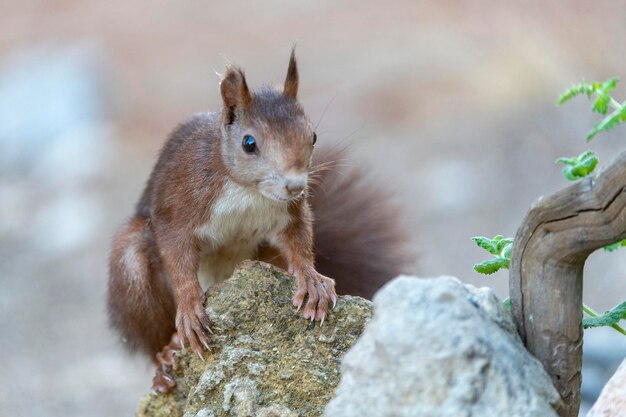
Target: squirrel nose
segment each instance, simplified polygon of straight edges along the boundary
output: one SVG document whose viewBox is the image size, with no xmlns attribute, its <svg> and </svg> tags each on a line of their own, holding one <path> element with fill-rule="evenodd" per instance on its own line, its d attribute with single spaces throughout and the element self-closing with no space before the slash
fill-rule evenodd
<svg viewBox="0 0 626 417">
<path fill-rule="evenodd" d="M 302 178 L 293 178 L 291 179 L 287 179 L 286 182 L 285 187 L 288 193 L 292 196 L 297 196 L 302 193 L 306 186 L 306 180 Z"/>
</svg>

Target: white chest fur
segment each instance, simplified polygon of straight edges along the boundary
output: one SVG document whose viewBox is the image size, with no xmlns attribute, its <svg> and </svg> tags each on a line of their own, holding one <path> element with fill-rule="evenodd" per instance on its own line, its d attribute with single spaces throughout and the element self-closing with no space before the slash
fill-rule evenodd
<svg viewBox="0 0 626 417">
<path fill-rule="evenodd" d="M 206 289 L 209 286 L 222 281 L 230 276 L 235 266 L 243 260 L 254 257 L 259 244 L 264 240 L 271 241 L 289 224 L 289 216 L 287 203 L 273 201 L 255 191 L 229 181 L 224 186 L 222 193 L 214 202 L 211 210 L 209 222 L 196 229 L 195 233 L 201 243 L 201 256 L 198 277 L 202 287 Z"/>
</svg>

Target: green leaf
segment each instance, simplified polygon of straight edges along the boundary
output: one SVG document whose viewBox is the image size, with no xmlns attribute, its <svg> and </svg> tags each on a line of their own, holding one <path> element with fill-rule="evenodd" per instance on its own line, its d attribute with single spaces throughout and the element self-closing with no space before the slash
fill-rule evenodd
<svg viewBox="0 0 626 417">
<path fill-rule="evenodd" d="M 477 244 L 477 245 L 495 255 L 498 255 L 506 245 L 511 244 L 514 240 L 511 238 L 505 238 L 501 235 L 496 235 L 491 239 L 481 236 L 472 238 Z"/>
<path fill-rule="evenodd" d="M 572 158 L 561 157 L 554 162 L 557 163 L 561 163 L 570 166 L 576 165 L 576 164 L 578 161 L 578 157 L 570 157 Z"/>
<path fill-rule="evenodd" d="M 501 256 L 505 258 L 510 259 L 511 256 L 511 252 L 513 247 L 512 243 L 512 239 L 511 238 L 511 242 L 506 245 L 503 249 L 501 253 Z"/>
<path fill-rule="evenodd" d="M 593 105 L 593 111 L 603 114 L 607 114 L 609 104 L 611 100 L 610 92 L 615 88 L 617 83 L 619 79 L 617 77 L 613 77 L 600 85 L 595 91 L 596 99 Z"/>
<path fill-rule="evenodd" d="M 491 239 L 482 236 L 472 237 L 472 240 L 480 247 L 485 250 L 494 255 L 499 255 L 500 251 L 497 245 L 499 240 L 503 238 L 500 234 Z"/>
<path fill-rule="evenodd" d="M 513 240 L 512 238 L 503 238 L 497 242 L 497 247 L 500 253 L 502 253 L 504 249 L 512 244 Z"/>
<path fill-rule="evenodd" d="M 597 83 L 589 83 L 585 81 L 581 81 L 583 82 L 574 85 L 564 92 L 558 99 L 557 104 L 560 105 L 581 94 L 586 94 L 589 99 L 600 85 Z"/>
<path fill-rule="evenodd" d="M 621 247 L 626 247 L 626 239 L 606 246 L 604 248 L 605 251 L 612 252 L 620 248 Z"/>
<path fill-rule="evenodd" d="M 591 317 L 583 319 L 583 325 L 584 329 L 589 328 L 607 326 L 612 326 L 617 324 L 622 319 L 626 318 L 626 300 L 620 304 L 612 309 L 597 317 Z"/>
<path fill-rule="evenodd" d="M 498 257 L 496 258 L 490 259 L 474 265 L 475 271 L 479 273 L 489 275 L 494 273 L 503 268 L 508 270 L 509 264 L 509 259 L 502 257 Z"/>
<path fill-rule="evenodd" d="M 595 124 L 591 131 L 587 134 L 587 141 L 589 141 L 601 132 L 605 132 L 610 130 L 622 122 L 626 121 L 626 102 L 621 104 L 621 108 L 615 110 L 599 122 Z"/>
<path fill-rule="evenodd" d="M 479 246 L 496 257 L 474 265 L 474 269 L 478 272 L 484 274 L 492 274 L 503 268 L 508 269 L 513 240 L 513 238 L 505 238 L 501 235 L 495 235 L 492 239 L 482 236 L 473 237 L 472 240 Z"/>
<path fill-rule="evenodd" d="M 565 158 L 560 158 L 555 162 L 564 164 L 565 166 L 562 171 L 565 178 L 571 181 L 574 181 L 585 177 L 593 172 L 598 162 L 597 156 L 594 152 L 586 151 L 577 157 Z"/>
<path fill-rule="evenodd" d="M 502 304 L 503 304 L 504 309 L 510 312 L 511 310 L 511 303 L 510 298 L 506 298 L 503 302 Z"/>
<path fill-rule="evenodd" d="M 597 318 L 601 315 L 594 310 L 594 309 L 587 305 L 583 302 L 582 307 L 583 312 L 593 318 Z M 626 330 L 625 330 L 617 324 L 615 323 L 610 325 L 611 327 L 617 331 L 625 336 L 626 336 Z"/>
</svg>

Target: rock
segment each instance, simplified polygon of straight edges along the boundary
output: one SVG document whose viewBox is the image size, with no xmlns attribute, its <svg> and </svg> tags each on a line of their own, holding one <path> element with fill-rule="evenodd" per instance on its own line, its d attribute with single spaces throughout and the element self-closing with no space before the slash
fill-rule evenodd
<svg viewBox="0 0 626 417">
<path fill-rule="evenodd" d="M 626 413 L 626 359 L 625 359 L 603 389 L 597 401 L 587 415 L 587 417 L 623 417 Z"/>
<path fill-rule="evenodd" d="M 581 389 L 581 410 L 580 415 L 586 415 L 598 398 L 603 388 L 607 382 L 616 371 L 626 356 L 626 337 L 609 327 L 600 327 L 586 330 L 584 336 L 583 363 L 582 373 L 583 377 Z M 610 345 L 610 349 L 606 348 Z"/>
<path fill-rule="evenodd" d="M 345 357 L 341 367 L 341 379 L 336 396 L 328 405 L 324 415 L 330 417 L 392 416 L 397 417 L 471 417 L 532 416 L 541 417 L 556 416 L 552 406 L 560 401 L 558 394 L 540 363 L 525 350 L 516 332 L 510 316 L 490 289 L 479 289 L 462 283 L 455 278 L 419 279 L 412 277 L 400 277 L 387 284 L 374 298 L 375 314 L 361 338 Z"/>
<path fill-rule="evenodd" d="M 143 398 L 136 413 L 138 417 L 182 416 L 187 417 L 212 417 L 229 416 L 280 417 L 319 416 L 330 399 L 339 380 L 339 364 L 347 350 L 353 345 L 371 316 L 371 302 L 358 297 L 342 296 L 322 326 L 305 321 L 291 303 L 294 287 L 293 279 L 277 268 L 258 262 L 243 263 L 225 283 L 208 291 L 207 312 L 212 322 L 212 352 L 205 354 L 205 363 L 189 351 L 177 354 L 174 373 L 178 385 L 172 393 L 164 396 L 148 395 Z"/>
</svg>

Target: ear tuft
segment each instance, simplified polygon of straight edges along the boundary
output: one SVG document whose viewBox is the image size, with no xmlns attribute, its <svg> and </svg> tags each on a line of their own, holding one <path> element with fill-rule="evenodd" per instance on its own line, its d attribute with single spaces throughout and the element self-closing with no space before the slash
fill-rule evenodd
<svg viewBox="0 0 626 417">
<path fill-rule="evenodd" d="M 287 75 L 285 80 L 283 92 L 285 96 L 295 99 L 297 95 L 298 89 L 299 80 L 299 76 L 295 54 L 295 44 L 292 49 L 288 68 Z"/>
<path fill-rule="evenodd" d="M 235 66 L 228 66 L 223 78 L 220 83 L 220 89 L 225 110 L 228 114 L 229 123 L 231 123 L 234 118 L 234 113 L 236 109 L 243 110 L 248 106 L 252 99 L 250 92 L 247 85 L 243 71 Z"/>
</svg>

